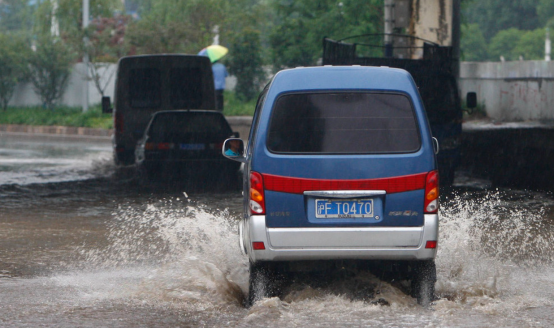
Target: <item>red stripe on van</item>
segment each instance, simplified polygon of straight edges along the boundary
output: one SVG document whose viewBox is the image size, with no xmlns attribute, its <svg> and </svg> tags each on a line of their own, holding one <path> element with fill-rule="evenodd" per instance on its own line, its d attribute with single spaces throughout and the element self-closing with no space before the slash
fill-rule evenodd
<svg viewBox="0 0 554 329">
<path fill-rule="evenodd" d="M 266 190 L 289 193 L 301 194 L 305 191 L 342 190 L 384 190 L 388 193 L 396 193 L 424 189 L 426 180 L 427 173 L 422 173 L 411 175 L 374 179 L 348 180 L 332 180 L 310 179 L 263 174 L 264 186 Z"/>
</svg>

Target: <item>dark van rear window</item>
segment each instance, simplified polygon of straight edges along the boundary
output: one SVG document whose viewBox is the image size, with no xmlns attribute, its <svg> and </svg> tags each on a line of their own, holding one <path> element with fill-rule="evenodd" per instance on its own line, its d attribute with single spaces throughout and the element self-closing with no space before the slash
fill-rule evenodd
<svg viewBox="0 0 554 329">
<path fill-rule="evenodd" d="M 174 109 L 197 109 L 201 107 L 203 99 L 203 94 L 202 89 L 203 85 L 202 76 L 202 72 L 200 68 L 175 68 L 170 71 L 170 100 L 171 104 Z"/>
<path fill-rule="evenodd" d="M 182 112 L 175 112 L 173 113 L 161 113 L 156 115 L 149 129 L 148 134 L 149 138 L 153 141 L 166 141 L 177 140 L 193 136 L 209 136 L 207 135 L 229 137 L 233 132 L 222 114 L 216 112 L 212 113 Z"/>
<path fill-rule="evenodd" d="M 142 69 L 131 69 L 129 75 L 129 81 L 130 105 L 134 108 L 159 108 L 161 105 L 161 93 L 162 87 L 160 70 L 152 68 L 146 68 Z"/>
<path fill-rule="evenodd" d="M 270 151 L 280 153 L 330 153 L 347 154 L 370 153 L 404 153 L 417 151 L 420 147 L 420 139 L 412 103 L 406 95 L 389 93 L 370 93 L 348 92 L 346 93 L 313 93 L 291 94 L 279 97 L 272 112 L 267 142 Z"/>
</svg>

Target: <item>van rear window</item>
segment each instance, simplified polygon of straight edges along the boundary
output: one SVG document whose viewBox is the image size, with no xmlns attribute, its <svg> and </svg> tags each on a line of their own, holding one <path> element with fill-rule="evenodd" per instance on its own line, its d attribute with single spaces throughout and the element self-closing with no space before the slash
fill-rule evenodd
<svg viewBox="0 0 554 329">
<path fill-rule="evenodd" d="M 282 95 L 276 102 L 272 114 L 267 142 L 270 151 L 278 153 L 325 153 L 348 154 L 373 153 L 405 153 L 418 151 L 421 143 L 416 119 L 411 101 L 406 95 L 390 93 L 375 93 L 345 92 L 343 93 L 307 93 Z"/>
<path fill-rule="evenodd" d="M 175 68 L 170 71 L 170 100 L 171 104 L 174 109 L 197 109 L 202 106 L 203 96 L 203 83 L 202 79 L 203 75 L 200 68 Z"/>
<path fill-rule="evenodd" d="M 159 108 L 162 102 L 161 93 L 162 86 L 161 81 L 161 75 L 160 70 L 152 68 L 144 68 L 140 69 L 132 69 L 129 73 L 129 90 L 130 106 L 133 108 Z"/>
</svg>

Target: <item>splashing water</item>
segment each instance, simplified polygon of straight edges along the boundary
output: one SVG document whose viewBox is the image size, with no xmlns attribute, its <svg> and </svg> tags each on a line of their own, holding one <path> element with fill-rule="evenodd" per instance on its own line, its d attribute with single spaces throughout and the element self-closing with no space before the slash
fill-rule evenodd
<svg viewBox="0 0 554 329">
<path fill-rule="evenodd" d="M 438 278 L 436 289 L 439 298 L 430 312 L 418 306 L 415 300 L 390 283 L 373 276 L 359 276 L 332 282 L 329 286 L 292 285 L 283 298 L 265 298 L 246 311 L 240 306 L 247 290 L 247 258 L 241 255 L 237 243 L 236 220 L 227 210 L 215 211 L 187 199 L 171 198 L 140 205 L 120 205 L 109 225 L 108 247 L 100 250 L 80 250 L 87 267 L 80 275 L 59 275 L 54 278 L 58 284 L 78 289 L 84 297 L 96 300 L 126 300 L 160 306 L 193 315 L 197 325 L 218 326 L 403 326 L 548 326 L 554 298 L 552 267 L 553 253 L 549 247 L 554 240 L 551 230 L 552 220 L 549 216 L 549 205 L 542 202 L 522 202 L 514 193 L 490 192 L 467 192 L 454 195 L 443 201 L 441 213 L 440 242 L 437 260 Z M 374 300 L 367 300 L 356 296 L 369 286 L 379 293 Z M 532 316 L 539 312 L 539 321 Z"/>
<path fill-rule="evenodd" d="M 447 299 L 470 304 L 477 300 L 490 302 L 490 299 L 506 297 L 506 295 L 519 295 L 528 293 L 525 281 L 533 278 L 533 272 L 541 272 L 547 269 L 550 273 L 553 264 L 554 254 L 550 246 L 554 243 L 554 235 L 552 229 L 552 219 L 547 217 L 544 203 L 524 203 L 518 198 L 514 198 L 514 193 L 508 194 L 497 191 L 484 193 L 468 193 L 455 195 L 442 204 L 440 234 L 440 244 L 437 259 L 438 271 L 437 294 Z M 523 286 L 518 286 L 517 282 L 523 280 Z"/>
<path fill-rule="evenodd" d="M 211 211 L 203 205 L 192 205 L 188 199 L 173 198 L 148 204 L 144 207 L 129 206 L 120 206 L 114 214 L 114 219 L 109 225 L 108 239 L 110 243 L 106 249 L 98 250 L 80 250 L 89 269 L 107 268 L 108 276 L 120 275 L 123 270 L 132 287 L 128 283 L 121 293 L 126 297 L 155 299 L 159 302 L 175 300 L 187 303 L 193 303 L 196 309 L 231 303 L 239 307 L 242 303 L 243 295 L 241 287 L 247 285 L 244 281 L 247 276 L 247 261 L 238 248 L 235 222 L 228 210 L 218 211 Z M 114 296 L 111 286 L 108 294 Z"/>
</svg>

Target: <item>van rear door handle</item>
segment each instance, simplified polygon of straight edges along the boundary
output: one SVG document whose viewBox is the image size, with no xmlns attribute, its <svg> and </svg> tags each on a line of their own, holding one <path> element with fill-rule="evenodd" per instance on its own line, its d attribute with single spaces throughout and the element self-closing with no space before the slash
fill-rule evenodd
<svg viewBox="0 0 554 329">
<path fill-rule="evenodd" d="M 386 195 L 386 190 L 342 190 L 340 191 L 305 191 L 303 194 L 307 196 L 311 196 L 329 198 L 348 198 L 369 197 L 378 196 L 382 195 Z"/>
</svg>

